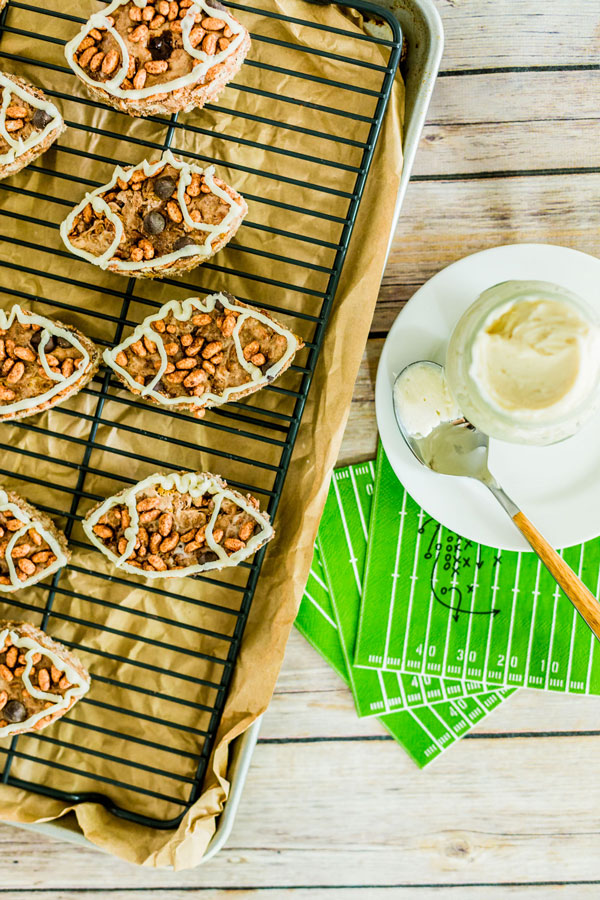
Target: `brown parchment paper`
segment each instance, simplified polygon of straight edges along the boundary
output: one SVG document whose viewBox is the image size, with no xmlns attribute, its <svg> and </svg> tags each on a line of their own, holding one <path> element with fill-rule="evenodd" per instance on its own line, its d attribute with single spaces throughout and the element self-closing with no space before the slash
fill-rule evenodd
<svg viewBox="0 0 600 900">
<path fill-rule="evenodd" d="M 138 283 L 125 315 L 131 326 L 167 300 L 226 288 L 244 299 L 311 316 L 317 314 L 326 288 L 335 249 L 297 239 L 303 234 L 334 245 L 341 239 L 341 225 L 325 216 L 345 216 L 362 148 L 345 142 L 324 140 L 319 133 L 366 141 L 368 124 L 328 112 L 323 106 L 370 116 L 378 97 L 321 84 L 321 77 L 379 92 L 382 73 L 341 60 L 321 58 L 302 51 L 317 46 L 353 59 L 382 65 L 388 53 L 367 42 L 270 18 L 258 11 L 239 15 L 252 32 L 295 44 L 293 49 L 254 40 L 250 58 L 272 68 L 246 66 L 220 99 L 219 108 L 182 116 L 195 132 L 176 131 L 173 147 L 219 162 L 219 173 L 249 199 L 250 213 L 235 242 L 244 249 L 227 248 L 209 265 L 196 270 L 186 284 Z M 73 792 L 99 790 L 118 803 L 151 817 L 175 818 L 188 792 L 199 738 L 195 730 L 206 727 L 215 692 L 197 680 L 219 681 L 221 664 L 206 658 L 200 671 L 194 652 L 225 656 L 229 642 L 210 633 L 231 634 L 239 598 L 224 586 L 244 583 L 245 573 L 230 569 L 207 585 L 187 578 L 163 583 L 179 600 L 149 591 L 144 579 L 107 580 L 116 573 L 100 555 L 74 546 L 73 566 L 62 574 L 49 628 L 53 635 L 89 648 L 81 655 L 95 676 L 90 697 L 46 734 L 60 733 L 61 745 L 23 736 L 18 746 L 28 758 L 14 760 L 11 775 Z M 5 785 L 0 788 L 0 818 L 25 822 L 46 821 L 73 811 L 85 836 L 100 847 L 137 864 L 186 868 L 199 863 L 227 797 L 228 747 L 268 706 L 312 559 L 314 539 L 341 439 L 382 273 L 402 164 L 403 84 L 398 80 L 386 115 L 277 516 L 277 535 L 266 556 L 202 795 L 175 830 L 156 830 L 116 818 L 97 803 L 66 804 Z M 5 61 L 6 67 L 61 95 L 57 100 L 70 126 L 65 138 L 38 163 L 8 182 L 33 192 L 30 197 L 2 190 L 2 210 L 32 217 L 34 221 L 2 216 L 0 303 L 6 307 L 16 300 L 75 325 L 100 342 L 111 342 L 122 310 L 126 280 L 65 256 L 59 260 L 42 249 L 62 247 L 56 226 L 91 182 L 104 183 L 112 171 L 111 159 L 130 164 L 157 155 L 147 144 L 165 140 L 164 124 L 129 118 L 68 99 L 86 96 L 73 77 L 46 64 L 65 66 L 60 46 L 6 32 L 0 50 L 38 60 L 42 67 Z M 31 501 L 54 510 L 63 528 L 69 511 L 81 517 L 97 498 L 117 492 L 123 474 L 138 480 L 157 470 L 187 466 L 219 471 L 225 478 L 271 489 L 280 449 L 258 440 L 270 430 L 242 424 L 237 434 L 222 434 L 187 417 L 165 418 L 152 407 L 130 408 L 117 389 L 103 407 L 80 506 L 70 507 L 98 398 L 85 394 L 34 419 L 53 436 L 9 425 L 2 426 L 2 468 L 15 474 L 6 480 Z M 263 9 L 362 33 L 360 16 L 295 0 L 263 0 Z M 71 23 L 12 8 L 7 24 L 51 37 L 70 38 Z M 293 398 L 265 390 L 247 401 L 249 410 L 292 413 Z M 312 321 L 290 317 L 288 323 L 309 341 L 315 332 Z M 48 591 L 38 586 L 27 593 L 27 602 L 42 610 Z M 153 696 L 132 692 L 130 686 L 148 688 L 146 663 L 155 666 Z M 95 0 L 81 0 L 70 8 L 84 18 L 99 7 Z M 300 376 L 290 370 L 277 384 L 297 390 Z M 61 12 L 62 0 L 45 0 L 43 7 Z M 65 769 L 40 768 L 39 759 L 50 759 Z M 232 455 L 227 461 L 210 450 L 221 445 Z M 154 750 L 132 742 L 137 738 L 154 741 Z M 132 795 L 126 785 L 142 786 L 148 793 Z M 243 91 L 244 85 L 262 89 L 267 97 Z M 106 729 L 99 735 L 85 726 L 91 722 Z M 277 71 L 277 67 L 305 74 L 307 79 Z M 105 678 L 119 678 L 127 688 L 110 685 Z M 98 130 L 90 133 L 77 128 L 82 122 Z M 303 156 L 293 159 L 278 150 L 291 150 Z M 16 276 L 10 263 L 28 267 Z M 52 466 L 32 453 L 57 459 Z M 198 600 L 214 603 L 214 610 L 197 605 Z M 175 776 L 165 792 L 165 772 Z M 72 538 L 84 540 L 78 523 Z"/>
</svg>

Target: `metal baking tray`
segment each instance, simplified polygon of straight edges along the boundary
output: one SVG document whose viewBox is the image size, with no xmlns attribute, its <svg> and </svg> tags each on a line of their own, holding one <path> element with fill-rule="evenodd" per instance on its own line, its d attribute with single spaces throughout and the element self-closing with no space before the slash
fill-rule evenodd
<svg viewBox="0 0 600 900">
<path fill-rule="evenodd" d="M 406 57 L 402 64 L 402 72 L 406 86 L 406 112 L 404 140 L 404 168 L 397 200 L 394 227 L 391 232 L 388 254 L 410 176 L 411 170 L 442 54 L 443 34 L 440 18 L 431 0 L 384 0 L 378 4 L 390 10 L 399 21 L 406 44 Z M 206 862 L 222 848 L 230 834 L 260 728 L 259 719 L 233 745 L 229 772 L 231 787 L 229 798 L 217 825 L 216 831 L 201 862 Z M 40 832 L 59 839 L 90 844 L 79 830 L 74 815 L 53 822 L 27 826 L 16 823 L 20 827 L 32 828 Z"/>
</svg>

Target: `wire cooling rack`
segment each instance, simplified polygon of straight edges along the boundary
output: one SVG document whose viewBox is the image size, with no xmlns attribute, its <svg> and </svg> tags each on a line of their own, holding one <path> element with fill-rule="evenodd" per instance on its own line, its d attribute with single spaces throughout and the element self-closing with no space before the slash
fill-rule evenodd
<svg viewBox="0 0 600 900">
<path fill-rule="evenodd" d="M 87 0 L 65 6 L 58 0 L 11 2 L 0 18 L 0 67 L 36 81 L 61 108 L 70 130 L 52 150 L 14 178 L 0 182 L 0 289 L 2 306 L 33 300 L 37 309 L 77 325 L 100 345 L 114 345 L 143 317 L 173 296 L 186 297 L 224 288 L 284 319 L 306 340 L 306 350 L 281 380 L 248 400 L 209 412 L 202 422 L 134 400 L 104 369 L 80 396 L 51 412 L 4 426 L 0 432 L 0 477 L 53 516 L 65 530 L 74 554 L 72 563 L 45 585 L 11 599 L 10 616 L 33 618 L 81 656 L 93 675 L 93 689 L 68 716 L 42 734 L 20 736 L 1 749 L 3 782 L 73 803 L 98 801 L 114 814 L 147 826 L 173 829 L 200 794 L 265 553 L 232 571 L 186 580 L 185 594 L 117 575 L 87 543 L 79 524 L 91 504 L 156 470 L 212 467 L 237 488 L 254 493 L 274 517 L 402 49 L 398 22 L 379 7 L 355 0 L 351 8 L 387 21 L 392 31 L 380 38 L 320 24 L 307 4 L 306 18 L 296 18 L 237 3 L 228 4 L 251 30 L 254 46 L 244 67 L 217 104 L 180 118 L 131 120 L 88 99 L 63 61 L 62 48 L 96 6 Z M 133 163 L 168 148 L 189 159 L 225 164 L 226 178 L 249 200 L 250 216 L 230 246 L 185 282 L 168 280 L 150 285 L 107 274 L 71 258 L 59 240 L 58 225 L 85 191 L 105 182 L 115 163 Z M 280 37 L 282 24 L 299 34 L 299 44 Z M 177 653 L 177 665 L 161 666 L 163 653 Z M 270 91 L 274 76 L 285 88 Z M 94 589 L 78 591 L 82 579 Z M 256 139 L 244 137 L 250 127 Z"/>
</svg>

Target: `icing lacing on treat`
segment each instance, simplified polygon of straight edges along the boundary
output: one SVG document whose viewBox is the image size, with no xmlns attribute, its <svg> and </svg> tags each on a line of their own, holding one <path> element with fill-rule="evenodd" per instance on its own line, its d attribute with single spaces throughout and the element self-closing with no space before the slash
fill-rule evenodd
<svg viewBox="0 0 600 900">
<path fill-rule="evenodd" d="M 173 576 L 182 577 L 226 566 L 234 566 L 252 554 L 263 544 L 273 536 L 273 529 L 267 517 L 241 495 L 228 489 L 226 484 L 219 478 L 208 473 L 189 472 L 166 475 L 155 474 L 138 483 L 119 495 L 108 498 L 83 522 L 84 531 L 94 546 L 111 559 L 117 567 L 136 575 L 143 575 L 151 578 Z M 217 560 L 167 571 L 146 569 L 131 566 L 127 561 L 134 551 L 140 527 L 140 515 L 137 496 L 148 488 L 164 492 L 172 491 L 195 498 L 208 494 L 214 498 L 214 509 L 205 529 L 206 546 L 217 556 Z M 214 526 L 224 499 L 228 499 L 249 515 L 261 529 L 248 538 L 241 548 L 229 554 L 214 537 Z M 120 555 L 113 553 L 93 530 L 113 506 L 126 506 L 131 521 L 123 533 L 127 543 Z"/>
<path fill-rule="evenodd" d="M 181 30 L 184 49 L 198 64 L 189 72 L 178 78 L 147 87 L 123 89 L 122 84 L 126 81 L 130 64 L 130 54 L 123 38 L 115 28 L 111 14 L 126 4 L 129 0 L 116 0 L 102 12 L 94 13 L 76 37 L 65 46 L 65 56 L 70 66 L 83 81 L 93 87 L 101 87 L 116 98 L 128 100 L 142 100 L 165 91 L 172 92 L 198 83 L 202 83 L 209 69 L 223 62 L 237 50 L 244 38 L 245 29 L 224 9 L 218 8 L 218 19 L 226 23 L 233 36 L 227 47 L 219 52 L 211 55 L 194 45 L 194 40 L 191 36 L 195 26 L 196 14 L 201 13 L 208 18 L 214 17 L 215 9 L 203 0 L 193 0 L 181 22 Z M 76 60 L 76 55 L 84 39 L 93 29 L 106 30 L 112 35 L 119 46 L 121 65 L 112 77 L 105 81 L 95 80 L 88 75 Z M 142 10 L 148 5 L 146 0 L 133 0 L 134 4 Z"/>
<path fill-rule="evenodd" d="M 123 343 L 104 352 L 104 359 L 107 365 L 120 374 L 132 388 L 143 396 L 149 396 L 164 405 L 181 404 L 182 400 L 201 407 L 211 403 L 221 404 L 227 401 L 230 395 L 240 393 L 249 384 L 262 386 L 271 382 L 286 366 L 299 347 L 298 341 L 293 333 L 259 311 L 232 303 L 223 293 L 208 295 L 203 301 L 199 298 L 189 298 L 182 302 L 175 300 L 167 303 L 154 315 L 146 318 Z M 246 384 L 236 385 L 224 389 L 220 395 L 207 390 L 200 396 L 195 396 L 190 392 L 190 398 L 168 397 L 154 389 L 165 374 L 169 361 L 165 348 L 165 340 L 172 341 L 172 335 L 159 333 L 152 328 L 154 322 L 162 320 L 170 313 L 179 321 L 188 321 L 196 312 L 209 313 L 213 311 L 218 300 L 228 310 L 239 313 L 232 334 L 237 358 L 241 366 L 248 374 L 249 380 Z M 287 340 L 287 349 L 281 358 L 264 372 L 246 357 L 240 341 L 240 332 L 246 319 L 257 319 Z M 161 366 L 153 380 L 146 385 L 139 384 L 124 367 L 116 363 L 119 354 L 145 337 L 151 340 L 160 356 Z"/>
<path fill-rule="evenodd" d="M 240 205 L 214 182 L 215 167 L 211 165 L 206 169 L 178 160 L 170 151 L 166 151 L 160 160 L 154 163 L 145 160 L 133 168 L 125 169 L 117 167 L 110 182 L 87 194 L 63 222 L 60 227 L 62 240 L 71 252 L 104 269 L 111 265 L 121 271 L 128 271 L 169 265 L 181 258 L 200 255 L 211 256 L 212 244 L 227 233 L 240 211 Z M 164 168 L 166 163 L 181 172 L 178 184 L 178 203 L 185 223 L 192 229 L 208 233 L 205 240 L 196 244 L 187 245 L 171 253 L 148 260 L 132 261 L 120 260 L 114 256 L 123 238 L 124 230 L 121 220 L 100 195 L 111 191 L 119 180 L 129 183 L 135 173 L 140 171 L 149 178 Z M 102 255 L 97 256 L 72 244 L 69 238 L 75 220 L 89 203 L 98 215 L 104 215 L 114 225 L 115 235 L 113 242 Z M 184 196 L 194 173 L 202 175 L 209 189 L 230 207 L 220 224 L 214 225 L 194 221 L 190 216 Z"/>
<path fill-rule="evenodd" d="M 21 527 L 17 530 L 12 532 L 4 553 L 4 560 L 8 568 L 8 577 L 10 584 L 6 585 L 0 582 L 0 592 L 10 592 L 30 586 L 63 567 L 68 561 L 59 543 L 53 535 L 44 527 L 40 521 L 33 518 L 17 505 L 10 502 L 8 495 L 4 490 L 0 488 L 0 513 L 9 512 L 14 519 Z M 37 564 L 32 562 L 33 573 L 22 581 L 18 574 L 14 556 L 15 546 L 20 538 L 26 535 L 33 528 L 48 544 L 55 559 L 48 565 L 38 570 Z M 25 570 L 20 566 L 21 575 L 23 576 Z"/>
<path fill-rule="evenodd" d="M 36 408 L 42 404 L 52 399 L 59 393 L 75 385 L 87 369 L 91 361 L 89 353 L 74 333 L 57 325 L 49 319 L 23 309 L 16 304 L 8 314 L 0 308 L 0 340 L 3 332 L 8 330 L 16 319 L 22 324 L 29 326 L 33 324 L 41 328 L 41 338 L 38 346 L 39 360 L 45 374 L 56 384 L 45 393 L 13 402 L 3 403 L 0 395 L 0 414 L 4 415 Z M 82 354 L 82 361 L 69 376 L 65 376 L 56 366 L 50 367 L 45 348 L 51 336 L 64 338 Z"/>
<path fill-rule="evenodd" d="M 89 680 L 82 677 L 76 669 L 67 663 L 56 653 L 30 637 L 19 635 L 16 631 L 5 629 L 0 632 L 0 647 L 4 647 L 8 635 L 13 645 L 19 648 L 26 648 L 25 659 L 26 657 L 25 670 L 21 676 L 24 687 L 31 696 L 39 700 L 47 701 L 52 704 L 36 713 L 24 721 L 8 724 L 0 728 L 0 737 L 4 737 L 18 731 L 31 728 L 41 720 L 67 708 L 76 700 L 86 694 L 90 686 Z M 62 695 L 42 690 L 33 684 L 30 678 L 30 674 L 34 664 L 33 658 L 36 653 L 48 658 L 55 667 L 64 673 L 71 685 Z"/>
<path fill-rule="evenodd" d="M 0 84 L 2 88 L 2 102 L 0 108 L 0 137 L 8 144 L 9 148 L 7 152 L 0 155 L 0 165 L 11 163 L 30 149 L 42 143 L 51 132 L 62 128 L 62 117 L 56 106 L 48 100 L 40 99 L 17 84 L 4 74 L 0 73 Z M 14 101 L 16 97 L 34 107 L 43 111 L 52 118 L 41 131 L 34 129 L 26 140 L 24 140 L 17 134 L 24 124 L 24 119 L 14 116 L 7 118 L 7 110 L 15 109 L 20 105 Z"/>
</svg>

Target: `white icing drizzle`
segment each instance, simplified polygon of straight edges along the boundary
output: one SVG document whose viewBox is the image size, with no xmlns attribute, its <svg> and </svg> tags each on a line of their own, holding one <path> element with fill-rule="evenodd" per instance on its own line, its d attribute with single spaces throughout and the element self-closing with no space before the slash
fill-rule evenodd
<svg viewBox="0 0 600 900">
<path fill-rule="evenodd" d="M 139 391 L 142 396 L 148 396 L 165 405 L 174 405 L 188 402 L 201 408 L 209 403 L 220 405 L 226 402 L 232 394 L 242 392 L 250 384 L 264 386 L 279 375 L 300 346 L 293 333 L 259 311 L 232 303 L 223 293 L 216 293 L 206 297 L 203 301 L 199 298 L 189 298 L 182 302 L 175 300 L 168 302 L 155 314 L 146 318 L 125 341 L 113 348 L 105 350 L 103 355 L 105 363 L 121 376 L 133 390 Z M 172 313 L 175 319 L 185 322 L 198 313 L 212 313 L 218 300 L 227 309 L 240 312 L 232 335 L 239 364 L 249 373 L 250 381 L 240 385 L 225 388 L 222 395 L 207 391 L 199 397 L 190 396 L 168 397 L 154 390 L 159 381 L 165 373 L 168 360 L 164 347 L 165 336 L 170 339 L 171 335 L 158 333 L 152 327 L 152 323 Z M 244 322 L 253 317 L 287 339 L 287 348 L 280 360 L 275 363 L 263 374 L 260 368 L 245 360 L 239 334 Z M 145 336 L 149 337 L 156 345 L 161 359 L 161 365 L 154 379 L 144 387 L 136 382 L 127 370 L 117 364 L 115 356 Z"/>
<path fill-rule="evenodd" d="M 64 390 L 74 386 L 80 380 L 90 364 L 90 355 L 74 333 L 60 327 L 49 319 L 25 310 L 18 305 L 14 305 L 8 315 L 4 310 L 0 309 L 0 328 L 6 330 L 10 328 L 16 318 L 21 324 L 35 324 L 40 326 L 43 330 L 38 350 L 41 364 L 45 372 L 56 384 L 43 394 L 6 404 L 0 403 L 0 414 L 5 415 L 35 408 L 51 399 Z M 68 378 L 60 374 L 51 373 L 44 349 L 51 335 L 58 337 L 66 338 L 74 348 L 82 354 L 83 361 Z"/>
<path fill-rule="evenodd" d="M 27 648 L 25 670 L 22 675 L 22 679 L 24 686 L 30 695 L 36 699 L 53 702 L 53 706 L 41 710 L 20 723 L 10 723 L 0 728 L 0 737 L 5 737 L 17 731 L 21 731 L 25 728 L 30 729 L 42 719 L 68 708 L 74 699 L 78 699 L 86 694 L 90 686 L 90 680 L 81 676 L 77 670 L 66 662 L 55 652 L 28 636 L 22 636 L 15 631 L 6 628 L 0 632 L 0 647 L 4 646 L 7 635 L 17 648 Z M 65 674 L 71 685 L 62 695 L 43 691 L 31 682 L 30 675 L 33 665 L 33 657 L 36 653 L 40 653 L 49 659 L 54 666 Z M 0 719 L 3 713 L 0 709 Z"/>
<path fill-rule="evenodd" d="M 206 571 L 235 565 L 254 553 L 258 547 L 272 536 L 273 529 L 269 521 L 241 495 L 228 489 L 220 478 L 210 474 L 189 472 L 168 475 L 154 474 L 119 495 L 107 498 L 83 523 L 84 531 L 92 543 L 119 568 L 132 574 L 152 578 L 183 577 Z M 158 571 L 142 570 L 128 564 L 126 560 L 133 552 L 139 527 L 139 514 L 136 508 L 137 496 L 148 488 L 161 488 L 167 491 L 176 491 L 182 494 L 189 494 L 193 499 L 209 492 L 215 499 L 215 509 L 206 528 L 205 535 L 207 546 L 220 557 L 214 561 L 169 571 Z M 245 547 L 229 555 L 213 538 L 213 530 L 221 503 L 225 497 L 247 512 L 262 529 L 248 540 Z M 130 526 L 123 532 L 128 544 L 121 557 L 112 552 L 93 531 L 94 527 L 111 508 L 125 504 L 131 518 Z"/>
<path fill-rule="evenodd" d="M 237 217 L 243 213 L 243 208 L 214 182 L 215 167 L 211 165 L 206 169 L 178 160 L 169 150 L 164 152 L 161 160 L 155 163 L 144 160 L 134 168 L 126 169 L 117 166 L 110 182 L 87 194 L 60 225 L 60 233 L 65 246 L 74 254 L 104 269 L 111 265 L 121 272 L 167 266 L 181 258 L 200 255 L 209 256 L 212 252 L 212 244 L 220 237 L 226 234 Z M 166 255 L 136 262 L 117 259 L 113 257 L 120 244 L 124 229 L 120 218 L 100 195 L 111 191 L 119 179 L 128 182 L 136 171 L 143 171 L 146 176 L 152 176 L 163 168 L 167 163 L 181 172 L 178 189 L 178 201 L 186 223 L 198 231 L 207 231 L 207 237 L 201 242 L 183 247 Z M 109 248 L 102 254 L 97 256 L 72 244 L 68 236 L 76 218 L 89 203 L 98 214 L 103 214 L 115 226 L 115 237 Z M 192 173 L 203 175 L 210 190 L 229 205 L 229 210 L 219 225 L 196 223 L 190 218 L 184 198 L 185 186 L 190 183 Z"/>
<path fill-rule="evenodd" d="M 63 120 L 59 111 L 55 105 L 49 101 L 40 99 L 17 84 L 4 74 L 0 72 L 0 84 L 2 88 L 2 103 L 0 107 L 0 135 L 9 145 L 8 151 L 0 156 L 0 166 L 11 163 L 30 149 L 43 142 L 52 131 L 62 128 Z M 6 109 L 13 104 L 12 99 L 15 95 L 32 106 L 43 110 L 52 117 L 50 122 L 40 131 L 34 129 L 26 140 L 16 136 L 6 130 Z"/>
<path fill-rule="evenodd" d="M 5 551 L 5 560 L 9 569 L 10 585 L 0 585 L 0 592 L 10 592 L 31 586 L 47 576 L 54 573 L 64 566 L 68 560 L 59 543 L 51 533 L 45 529 L 41 522 L 33 518 L 16 505 L 10 502 L 6 491 L 0 488 L 0 512 L 9 511 L 23 524 L 23 528 L 13 533 Z M 38 571 L 24 581 L 19 581 L 12 557 L 12 550 L 17 540 L 31 528 L 34 528 L 48 544 L 56 559 L 52 564 Z"/>
<path fill-rule="evenodd" d="M 124 89 L 120 86 L 126 78 L 130 57 L 126 42 L 107 19 L 129 0 L 115 0 L 105 11 L 93 14 L 76 37 L 65 46 L 65 56 L 70 67 L 84 82 L 93 87 L 103 89 L 116 98 L 127 100 L 142 100 L 161 93 L 168 93 L 200 83 L 204 83 L 205 76 L 210 69 L 223 62 L 236 51 L 244 39 L 245 28 L 226 11 L 211 7 L 203 0 L 194 0 L 182 20 L 182 36 L 184 48 L 191 57 L 202 62 L 188 73 L 177 78 L 139 89 Z M 105 81 L 94 80 L 80 67 L 75 58 L 77 50 L 83 39 L 94 28 L 107 29 L 118 42 L 121 52 L 122 65 L 113 77 Z M 195 24 L 195 14 L 202 11 L 206 16 L 220 19 L 228 25 L 234 35 L 226 49 L 211 56 L 199 49 L 192 47 L 189 39 L 190 33 Z M 134 0 L 136 6 L 144 8 L 147 4 Z"/>
</svg>

